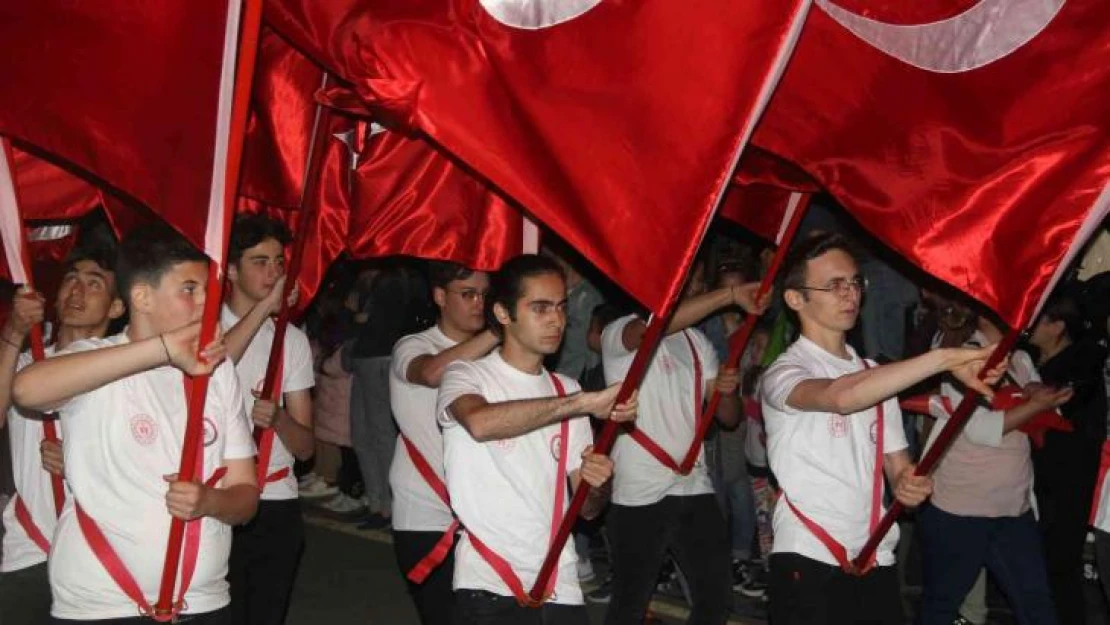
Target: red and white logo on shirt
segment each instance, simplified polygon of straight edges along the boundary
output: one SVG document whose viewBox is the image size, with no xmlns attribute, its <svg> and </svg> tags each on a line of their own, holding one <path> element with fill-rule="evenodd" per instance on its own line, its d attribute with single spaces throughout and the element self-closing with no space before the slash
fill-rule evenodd
<svg viewBox="0 0 1110 625">
<path fill-rule="evenodd" d="M 559 460 L 562 449 L 562 437 L 556 433 L 549 439 L 549 448 L 553 458 L 557 461 Z"/>
<path fill-rule="evenodd" d="M 217 442 L 219 435 L 219 431 L 214 421 L 208 417 L 204 417 L 204 447 L 208 447 Z"/>
<path fill-rule="evenodd" d="M 130 427 L 133 438 L 141 445 L 148 446 L 152 444 L 156 441 L 158 432 L 157 425 L 153 418 L 145 414 L 139 414 L 132 417 L 130 421 Z"/>
<path fill-rule="evenodd" d="M 830 435 L 834 438 L 842 438 L 847 436 L 849 427 L 848 416 L 836 414 L 831 414 L 828 419 L 828 427 Z"/>
</svg>

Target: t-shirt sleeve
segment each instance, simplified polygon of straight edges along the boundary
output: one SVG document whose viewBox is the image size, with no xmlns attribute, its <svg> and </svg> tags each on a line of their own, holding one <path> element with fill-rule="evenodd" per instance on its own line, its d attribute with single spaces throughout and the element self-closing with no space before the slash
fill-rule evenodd
<svg viewBox="0 0 1110 625">
<path fill-rule="evenodd" d="M 391 363 L 391 374 L 397 379 L 407 383 L 407 372 L 412 362 L 419 357 L 434 352 L 432 345 L 417 335 L 411 335 L 400 340 L 393 348 Z"/>
<path fill-rule="evenodd" d="M 908 448 L 908 444 L 904 429 L 902 415 L 897 396 L 883 402 L 884 418 L 884 454 L 897 452 Z"/>
<path fill-rule="evenodd" d="M 974 411 L 966 423 L 962 433 L 974 444 L 991 447 L 997 447 L 1001 446 L 1004 433 L 1004 411 L 992 410 L 979 406 Z M 963 396 L 951 383 L 946 382 L 941 385 L 941 395 L 948 399 L 948 403 L 953 409 L 961 403 Z M 947 413 L 947 409 L 942 407 L 938 414 L 943 414 L 943 420 L 947 420 L 951 415 Z"/>
<path fill-rule="evenodd" d="M 627 349 L 623 343 L 623 332 L 625 327 L 635 319 L 635 315 L 628 315 L 612 322 L 603 329 L 601 340 L 603 369 L 606 383 L 611 384 L 623 380 L 629 369 L 635 353 Z"/>
<path fill-rule="evenodd" d="M 282 388 L 283 392 L 292 392 L 312 388 L 315 384 L 315 378 L 311 348 L 310 344 L 305 334 L 299 330 L 295 332 L 291 331 L 286 335 Z"/>
<path fill-rule="evenodd" d="M 437 399 L 436 415 L 440 426 L 444 428 L 455 427 L 457 423 L 449 409 L 450 405 L 457 399 L 466 395 L 483 395 L 473 363 L 458 360 L 447 367 L 442 378 Z"/>
<path fill-rule="evenodd" d="M 798 411 L 786 403 L 790 394 L 798 384 L 806 380 L 815 378 L 814 374 L 798 363 L 779 359 L 765 373 L 761 379 L 760 389 L 762 402 L 767 405 L 782 413 L 794 413 Z"/>
<path fill-rule="evenodd" d="M 568 474 L 579 469 L 582 462 L 582 454 L 587 447 L 593 444 L 593 432 L 589 416 L 584 415 L 570 418 L 568 424 L 569 428 L 568 433 L 569 441 L 567 463 Z M 567 395 L 572 395 L 581 391 L 581 387 L 577 382 L 566 376 L 559 375 L 560 380 L 563 384 Z"/>
<path fill-rule="evenodd" d="M 251 458 L 257 453 L 252 434 L 250 421 L 246 413 L 238 379 L 233 367 L 230 363 L 225 361 L 217 370 L 216 375 L 220 381 L 219 388 L 221 393 L 220 402 L 225 408 L 225 426 L 226 438 L 223 455 L 225 460 L 233 460 Z"/>
</svg>

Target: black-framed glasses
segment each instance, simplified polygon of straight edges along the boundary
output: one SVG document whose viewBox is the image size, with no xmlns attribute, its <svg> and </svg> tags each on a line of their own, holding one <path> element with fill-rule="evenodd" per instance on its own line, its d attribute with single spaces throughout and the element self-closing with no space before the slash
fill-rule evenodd
<svg viewBox="0 0 1110 625">
<path fill-rule="evenodd" d="M 459 295 L 465 302 L 474 302 L 480 299 L 484 301 L 488 295 L 488 290 L 481 290 L 469 288 L 460 290 L 450 289 L 444 289 L 450 292 Z"/>
<path fill-rule="evenodd" d="M 861 294 L 866 292 L 869 283 L 866 277 L 858 276 L 850 279 L 842 278 L 837 278 L 829 281 L 824 287 L 803 286 L 798 289 L 803 290 L 826 292 L 832 293 L 839 297 L 847 297 L 853 290 Z"/>
</svg>

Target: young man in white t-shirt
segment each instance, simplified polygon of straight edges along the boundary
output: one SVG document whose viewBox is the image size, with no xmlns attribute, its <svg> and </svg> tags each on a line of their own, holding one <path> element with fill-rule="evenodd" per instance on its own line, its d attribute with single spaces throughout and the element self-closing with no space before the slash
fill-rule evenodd
<svg viewBox="0 0 1110 625">
<path fill-rule="evenodd" d="M 486 325 L 484 303 L 489 291 L 489 275 L 449 262 L 435 262 L 429 270 L 433 299 L 439 311 L 437 323 L 427 330 L 404 337 L 393 348 L 389 380 L 391 409 L 400 431 L 389 475 L 392 499 L 393 544 L 401 574 L 407 576 L 419 565 L 425 568 L 434 566 L 421 583 L 405 578 L 422 625 L 450 625 L 454 600 L 451 583 L 454 566 L 453 546 L 437 558 L 426 560 L 453 525 L 454 519 L 449 505 L 440 498 L 416 465 L 421 460 L 433 470 L 439 480 L 443 479 L 443 439 L 436 417 L 437 394 L 445 369 L 454 361 L 473 361 L 486 355 L 500 340 Z M 408 450 L 411 444 L 418 458 Z"/>
<path fill-rule="evenodd" d="M 778 625 L 862 622 L 893 625 L 905 623 L 893 551 L 899 535 L 894 527 L 880 543 L 874 567 L 861 577 L 844 571 L 845 562 L 833 555 L 833 548 L 844 549 L 843 560 L 852 560 L 860 551 L 882 513 L 883 477 L 894 485 L 894 497 L 910 508 L 923 502 L 933 490 L 931 478 L 916 475 L 909 455 L 896 394 L 929 377 L 947 371 L 986 396 L 1004 369 L 1004 362 L 981 381 L 976 377 L 994 346 L 935 350 L 913 359 L 880 366 L 864 362 L 846 342 L 846 334 L 856 323 L 866 282 L 845 239 L 838 234 L 819 234 L 797 243 L 784 262 L 781 292 L 786 305 L 800 320 L 801 336 L 768 369 L 761 379 L 761 396 L 770 465 L 783 491 L 774 515 L 774 546 L 770 561 L 771 618 Z M 882 466 L 877 466 L 877 455 L 882 454 Z"/>
<path fill-rule="evenodd" d="M 503 340 L 502 347 L 482 359 L 451 363 L 441 380 L 436 413 L 443 429 L 445 477 L 453 509 L 467 531 L 457 545 L 454 577 L 456 625 L 577 625 L 588 621 L 576 573 L 576 556 L 572 543 L 565 544 L 542 607 L 527 607 L 518 601 L 534 584 L 551 539 L 573 493 L 583 480 L 596 490 L 612 476 L 612 461 L 592 451 L 592 432 L 587 414 L 626 422 L 635 418 L 636 399 L 614 406 L 618 385 L 599 392 L 581 392 L 576 381 L 544 370 L 543 358 L 558 351 L 566 324 L 566 285 L 560 268 L 549 258 L 526 254 L 507 261 L 492 279 L 487 311 L 490 325 Z M 592 489 L 581 514 L 587 518 L 597 514 L 607 498 L 603 492 Z"/>
<path fill-rule="evenodd" d="M 37 625 L 49 619 L 50 593 L 46 560 L 57 519 L 50 475 L 44 467 L 40 452 L 44 434 L 40 415 L 25 413 L 11 406 L 11 386 L 16 372 L 32 362 L 30 352 L 18 352 L 33 326 L 43 320 L 44 308 L 42 295 L 22 289 L 13 300 L 11 316 L 0 333 L 0 427 L 7 425 L 18 502 L 14 499 L 3 511 L 4 536 L 0 565 L 0 609 L 4 623 L 12 625 Z M 46 348 L 47 357 L 78 340 L 103 337 L 110 323 L 124 313 L 124 304 L 117 294 L 114 273 L 114 249 L 110 246 L 84 242 L 69 254 L 64 275 L 55 302 L 58 319 L 56 343 Z M 16 514 L 20 507 L 26 514 Z"/>
<path fill-rule="evenodd" d="M 697 461 L 686 476 L 666 466 L 630 436 L 620 436 L 611 453 L 615 464 L 612 501 L 607 520 L 613 567 L 612 592 L 606 624 L 642 624 L 666 553 L 672 552 L 690 585 L 694 600 L 689 623 L 723 623 L 728 614 L 731 592 L 730 551 L 727 530 L 700 447 Z M 723 395 L 716 418 L 728 427 L 736 427 L 741 416 L 736 369 L 721 369 L 713 345 L 694 325 L 719 309 L 737 305 L 750 313 L 758 309 L 755 302 L 757 283 L 705 291 L 700 262 L 691 272 L 683 299 L 672 318 L 641 384 L 641 402 L 636 427 L 677 464 L 681 463 L 695 439 L 696 423 L 710 394 L 715 388 Z M 602 360 L 607 382 L 625 378 L 648 326 L 641 318 L 630 314 L 609 324 L 602 333 Z"/>
<path fill-rule="evenodd" d="M 12 398 L 21 409 L 58 412 L 64 433 L 65 473 L 70 492 L 58 523 L 49 560 L 53 623 L 102 621 L 143 623 L 137 603 L 111 575 L 88 541 L 90 523 L 103 535 L 101 548 L 113 551 L 136 584 L 129 590 L 150 605 L 158 594 L 171 517 L 193 522 L 198 542 L 195 550 L 184 549 L 182 570 L 193 561 L 191 582 L 179 606 L 192 623 L 227 624 L 228 585 L 225 579 L 233 525 L 247 521 L 254 513 L 258 495 L 253 466 L 254 447 L 231 363 L 221 363 L 226 351 L 220 339 L 196 354 L 208 272 L 208 259 L 165 225 L 136 228 L 122 244 L 116 269 L 120 290 L 127 298 L 131 324 L 118 336 L 74 342 L 63 353 L 24 368 L 15 379 Z M 182 371 L 193 376 L 212 373 L 204 409 L 203 446 L 196 481 L 177 481 L 186 421 L 186 393 Z M 203 484 L 223 468 L 227 473 L 211 486 Z"/>
<path fill-rule="evenodd" d="M 263 215 L 238 216 L 231 231 L 228 256 L 228 282 L 230 286 L 221 315 L 221 324 L 227 332 L 228 353 L 235 366 L 245 406 L 255 428 L 272 428 L 274 435 L 257 514 L 247 525 L 235 528 L 229 575 L 232 595 L 231 616 L 234 623 L 246 625 L 280 625 L 284 620 L 304 540 L 304 526 L 298 495 L 298 484 L 293 471 L 294 459 L 307 460 L 314 454 L 311 388 L 316 384 L 310 345 L 305 333 L 290 323 L 285 334 L 280 372 L 281 401 L 276 403 L 260 396 L 276 331 L 272 315 L 279 311 L 285 272 L 285 247 L 292 239 L 284 225 Z"/>
</svg>

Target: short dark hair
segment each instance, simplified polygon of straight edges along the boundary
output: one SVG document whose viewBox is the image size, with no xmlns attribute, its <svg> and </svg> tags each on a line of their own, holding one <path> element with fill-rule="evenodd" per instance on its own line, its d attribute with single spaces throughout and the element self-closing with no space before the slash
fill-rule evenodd
<svg viewBox="0 0 1110 625">
<path fill-rule="evenodd" d="M 1065 285 L 1049 299 L 1044 308 L 1043 316 L 1050 321 L 1060 321 L 1064 323 L 1066 336 L 1073 342 L 1077 342 L 1084 338 L 1092 328 L 1092 324 L 1080 299 L 1080 295 L 1072 285 Z"/>
<path fill-rule="evenodd" d="M 796 243 L 789 252 L 784 261 L 778 282 L 778 290 L 780 294 L 784 294 L 786 290 L 798 290 L 805 285 L 806 273 L 808 262 L 825 254 L 830 251 L 839 250 L 847 254 L 858 264 L 859 258 L 855 251 L 852 243 L 840 233 L 823 232 L 808 237 Z"/>
<path fill-rule="evenodd" d="M 432 261 L 429 265 L 428 271 L 429 277 L 432 288 L 441 288 L 445 289 L 452 282 L 456 280 L 465 280 L 475 273 L 475 271 L 460 264 L 448 261 Z"/>
<path fill-rule="evenodd" d="M 261 214 L 239 215 L 234 221 L 229 239 L 229 245 L 227 263 L 232 264 L 237 264 L 246 250 L 256 246 L 268 239 L 273 239 L 277 241 L 284 247 L 292 241 L 292 237 L 288 228 L 280 221 Z"/>
<path fill-rule="evenodd" d="M 76 245 L 67 255 L 64 262 L 64 270 L 68 272 L 75 267 L 77 263 L 85 261 L 92 261 L 102 269 L 109 272 L 116 273 L 116 267 L 118 250 L 114 238 L 109 234 L 97 233 L 93 236 L 83 236 Z M 118 278 L 116 282 L 117 291 L 116 295 L 119 296 L 118 283 Z"/>
<path fill-rule="evenodd" d="M 501 336 L 502 326 L 493 313 L 493 305 L 500 304 L 508 310 L 511 320 L 516 320 L 516 306 L 524 294 L 524 279 L 551 274 L 557 275 L 565 281 L 566 277 L 562 267 L 554 260 L 549 257 L 533 254 L 523 254 L 512 258 L 505 262 L 498 271 L 491 276 L 489 297 L 487 297 L 485 310 L 488 325 L 496 335 Z"/>
<path fill-rule="evenodd" d="M 116 263 L 116 274 L 117 288 L 126 302 L 130 305 L 130 290 L 136 283 L 144 282 L 157 286 L 165 273 L 180 263 L 189 262 L 207 262 L 209 259 L 178 232 L 167 225 L 156 223 L 137 227 L 126 236 L 120 245 Z"/>
</svg>

